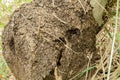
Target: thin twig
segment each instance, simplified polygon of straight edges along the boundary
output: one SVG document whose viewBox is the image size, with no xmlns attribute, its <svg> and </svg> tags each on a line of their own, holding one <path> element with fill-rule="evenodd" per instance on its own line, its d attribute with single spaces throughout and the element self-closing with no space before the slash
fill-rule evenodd
<svg viewBox="0 0 120 80">
<path fill-rule="evenodd" d="M 54 8 L 55 6 L 55 0 L 52 0 L 52 4 Z"/>
<path fill-rule="evenodd" d="M 59 68 L 55 67 L 54 73 L 55 77 L 55 80 L 62 80 L 62 76 L 60 75 L 58 75 L 58 71 L 56 70 Z"/>
<path fill-rule="evenodd" d="M 66 22 L 61 19 L 54 13 L 53 12 L 53 16 L 59 20 L 61 22 L 65 24 L 67 24 L 67 22 Z"/>
<path fill-rule="evenodd" d="M 117 5 L 116 12 L 116 16 L 115 25 L 113 37 L 112 46 L 110 58 L 110 61 L 108 69 L 107 80 L 110 80 L 110 74 L 112 61 L 113 56 L 114 52 L 115 42 L 117 30 L 118 22 L 118 14 L 119 4 L 119 0 L 117 0 Z"/>
<path fill-rule="evenodd" d="M 81 1 L 82 0 L 78 0 L 78 1 L 83 9 L 86 14 L 86 12 L 85 7 L 83 5 Z"/>
</svg>

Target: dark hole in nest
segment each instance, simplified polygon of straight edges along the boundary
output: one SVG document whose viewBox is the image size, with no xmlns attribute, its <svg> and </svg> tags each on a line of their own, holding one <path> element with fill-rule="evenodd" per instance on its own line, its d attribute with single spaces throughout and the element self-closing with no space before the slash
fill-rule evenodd
<svg viewBox="0 0 120 80">
<path fill-rule="evenodd" d="M 12 54 L 15 54 L 15 47 L 14 42 L 14 38 L 12 37 L 9 43 L 10 50 L 14 53 Z"/>
<path fill-rule="evenodd" d="M 61 61 L 63 50 L 65 49 L 61 49 L 60 52 L 59 56 L 58 57 L 57 67 L 58 66 L 62 65 L 61 64 L 60 59 Z"/>
<path fill-rule="evenodd" d="M 53 68 L 50 72 L 51 75 L 54 75 L 54 70 Z"/>
<path fill-rule="evenodd" d="M 67 34 L 80 34 L 80 30 L 77 28 L 73 28 L 71 29 L 66 31 Z"/>
<path fill-rule="evenodd" d="M 68 40 L 72 38 L 72 36 L 74 36 L 79 37 L 80 35 L 80 30 L 77 28 L 73 28 L 71 29 L 66 31 L 66 36 Z"/>
<path fill-rule="evenodd" d="M 59 37 L 60 40 L 65 44 L 66 44 L 66 42 L 64 38 L 63 37 Z"/>
</svg>

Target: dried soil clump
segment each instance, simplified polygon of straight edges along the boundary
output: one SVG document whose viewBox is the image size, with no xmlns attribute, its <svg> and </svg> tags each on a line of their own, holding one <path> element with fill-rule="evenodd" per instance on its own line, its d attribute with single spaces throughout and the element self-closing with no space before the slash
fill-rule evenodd
<svg viewBox="0 0 120 80">
<path fill-rule="evenodd" d="M 52 2 L 52 0 L 34 0 L 34 1 L 28 4 L 23 5 L 13 13 L 9 22 L 6 26 L 4 30 L 2 38 L 3 42 L 3 54 L 10 68 L 16 77 L 17 80 L 54 80 L 54 70 L 56 66 L 58 69 L 58 74 L 63 77 L 61 78 L 64 80 L 68 80 L 70 79 L 85 69 L 86 69 L 89 61 L 89 58 L 92 54 L 93 56 L 91 64 L 95 61 L 95 56 L 96 50 L 95 46 L 96 38 L 96 29 L 98 24 L 95 21 L 92 14 L 92 9 L 88 0 L 88 2 L 81 0 L 84 7 L 85 7 L 86 11 L 81 6 L 78 0 L 72 0 L 71 2 L 66 0 L 55 0 L 55 2 Z M 80 79 L 83 80 L 83 78 Z"/>
</svg>

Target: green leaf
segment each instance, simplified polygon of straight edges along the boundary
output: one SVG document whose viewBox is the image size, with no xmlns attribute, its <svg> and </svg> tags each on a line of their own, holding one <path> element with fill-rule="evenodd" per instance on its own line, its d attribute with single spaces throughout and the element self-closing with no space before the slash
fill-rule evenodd
<svg viewBox="0 0 120 80">
<path fill-rule="evenodd" d="M 3 12 L 1 10 L 0 12 L 0 17 L 2 17 L 3 16 Z"/>
<path fill-rule="evenodd" d="M 119 43 L 120 41 L 120 34 L 118 33 L 116 33 L 116 38 Z"/>
<path fill-rule="evenodd" d="M 7 6 L 6 9 L 9 13 L 12 13 L 12 9 L 11 6 Z"/>
<path fill-rule="evenodd" d="M 90 67 L 81 72 L 79 76 L 78 75 L 78 80 L 80 78 L 86 73 L 91 70 L 95 68 L 95 66 L 91 67 Z"/>
<path fill-rule="evenodd" d="M 70 79 L 70 80 L 75 79 L 76 80 L 80 80 L 81 77 L 86 73 L 91 70 L 95 68 L 97 66 L 93 66 L 91 67 L 90 67 L 86 69 L 80 73 L 76 76 Z"/>
<path fill-rule="evenodd" d="M 0 73 L 5 80 L 7 79 L 7 75 L 8 76 L 10 71 L 3 57 L 1 55 L 0 58 Z"/>
<path fill-rule="evenodd" d="M 117 50 L 119 57 L 120 55 L 120 49 Z"/>
<path fill-rule="evenodd" d="M 0 28 L 4 28 L 5 24 L 1 22 L 0 23 Z"/>
<path fill-rule="evenodd" d="M 31 2 L 33 0 L 24 0 L 27 2 Z"/>
</svg>

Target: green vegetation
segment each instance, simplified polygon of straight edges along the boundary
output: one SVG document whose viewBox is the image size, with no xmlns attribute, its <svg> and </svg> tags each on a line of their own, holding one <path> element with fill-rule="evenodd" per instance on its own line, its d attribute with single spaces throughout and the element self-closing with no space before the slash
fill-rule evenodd
<svg viewBox="0 0 120 80">
<path fill-rule="evenodd" d="M 18 8 L 21 4 L 31 2 L 31 0 L 0 0 L 0 28 L 4 28 L 5 25 L 8 21 L 10 16 L 16 8 Z M 5 1 L 6 1 L 6 2 L 5 3 Z M 10 3 L 10 1 L 11 1 L 11 2 Z"/>
<path fill-rule="evenodd" d="M 8 75 L 9 77 L 10 71 L 3 57 L 0 55 L 0 74 L 1 78 L 3 78 L 7 80 Z"/>
</svg>

